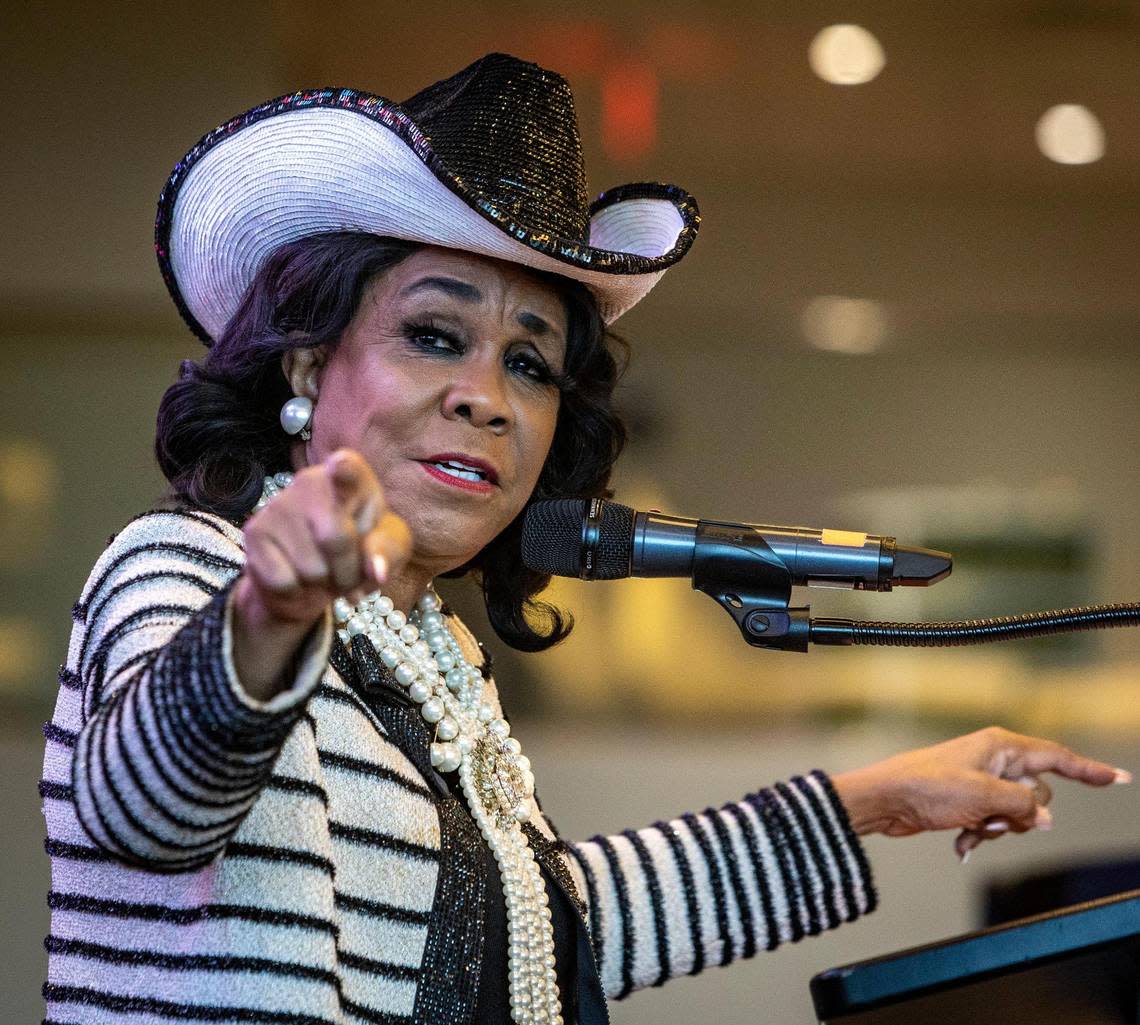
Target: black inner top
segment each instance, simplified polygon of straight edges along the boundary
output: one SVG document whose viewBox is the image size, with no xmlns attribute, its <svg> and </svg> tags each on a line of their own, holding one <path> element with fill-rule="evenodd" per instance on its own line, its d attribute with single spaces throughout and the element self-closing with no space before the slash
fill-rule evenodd
<svg viewBox="0 0 1140 1025">
<path fill-rule="evenodd" d="M 483 957 L 475 1019 L 481 1025 L 511 1025 L 508 979 L 509 940 L 504 892 L 497 863 L 489 847 L 484 844 L 487 890 L 487 911 Z M 559 885 L 540 863 L 544 883 L 549 899 L 554 935 L 556 973 L 564 1021 L 569 1025 L 577 1021 L 576 1005 L 578 964 L 575 910 Z M 470 813 L 457 772 L 442 774 L 452 793 Z"/>
<path fill-rule="evenodd" d="M 608 1020 L 604 995 L 589 943 L 588 932 L 569 896 L 541 859 L 539 865 L 549 900 L 554 938 L 556 976 L 565 1025 L 604 1025 Z M 441 774 L 428 765 L 427 746 L 430 735 L 413 702 L 377 657 L 369 641 L 356 637 L 350 651 L 338 641 L 334 644 L 331 660 L 346 681 L 373 708 L 386 705 L 414 727 L 416 752 L 408 752 L 437 793 L 444 787 L 471 816 L 456 772 Z M 505 901 L 498 865 L 486 842 L 481 844 L 484 857 L 486 910 L 483 954 L 474 1020 L 482 1025 L 511 1025 L 508 973 L 509 940 Z M 484 665 L 484 675 L 489 677 L 489 658 Z"/>
</svg>

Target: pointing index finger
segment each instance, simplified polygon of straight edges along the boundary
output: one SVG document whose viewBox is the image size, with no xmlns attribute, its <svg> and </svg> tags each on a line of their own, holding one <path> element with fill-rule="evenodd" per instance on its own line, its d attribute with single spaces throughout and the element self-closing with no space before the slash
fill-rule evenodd
<svg viewBox="0 0 1140 1025">
<path fill-rule="evenodd" d="M 344 497 L 350 497 L 353 492 L 359 488 L 361 481 L 361 472 L 363 468 L 363 460 L 350 449 L 338 449 L 325 459 L 324 465 L 328 474 L 339 494 Z"/>
<path fill-rule="evenodd" d="M 369 468 L 362 458 L 351 450 L 338 449 L 325 460 L 325 466 L 333 485 L 337 498 L 345 504 L 353 517 L 355 527 L 360 534 L 366 534 L 372 530 L 377 521 L 378 501 L 377 487 L 368 487 Z"/>
<path fill-rule="evenodd" d="M 1026 748 L 1023 754 L 1025 770 L 1030 774 L 1051 771 L 1063 777 L 1095 786 L 1102 786 L 1117 782 L 1129 782 L 1132 776 L 1124 770 L 1119 770 L 1106 763 L 1080 755 L 1061 745 L 1048 742 L 1038 741 Z"/>
</svg>

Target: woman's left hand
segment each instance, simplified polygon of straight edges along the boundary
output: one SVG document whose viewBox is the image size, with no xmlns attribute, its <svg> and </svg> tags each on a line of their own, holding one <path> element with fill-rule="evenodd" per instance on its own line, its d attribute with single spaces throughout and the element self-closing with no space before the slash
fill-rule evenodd
<svg viewBox="0 0 1140 1025">
<path fill-rule="evenodd" d="M 861 835 L 876 832 L 891 836 L 906 836 L 929 830 L 961 829 L 954 846 L 962 860 L 984 839 L 996 838 L 1009 831 L 1018 832 L 1051 827 L 1052 819 L 1048 806 L 1052 790 L 1039 776 L 1049 772 L 1097 787 L 1132 779 L 1129 773 L 1075 753 L 1055 742 L 1017 734 L 998 727 L 990 727 L 937 745 L 908 752 L 832 778 L 855 831 Z"/>
</svg>

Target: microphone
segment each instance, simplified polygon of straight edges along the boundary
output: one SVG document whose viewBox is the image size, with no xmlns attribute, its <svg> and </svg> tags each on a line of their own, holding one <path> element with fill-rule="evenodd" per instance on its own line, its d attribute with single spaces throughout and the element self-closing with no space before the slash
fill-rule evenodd
<svg viewBox="0 0 1140 1025">
<path fill-rule="evenodd" d="M 534 572 L 592 580 L 609 580 L 627 577 L 689 577 L 700 590 L 714 590 L 699 579 L 703 567 L 716 563 L 718 579 L 727 576 L 746 587 L 751 581 L 760 586 L 771 581 L 774 571 L 788 585 L 889 591 L 896 586 L 928 586 L 946 578 L 952 570 L 952 557 L 946 552 L 898 544 L 894 538 L 849 531 L 738 523 L 680 517 L 653 510 L 644 512 L 601 499 L 565 499 L 534 502 L 525 516 L 522 541 L 523 560 Z"/>
<path fill-rule="evenodd" d="M 1114 626 L 1140 625 L 1140 603 L 1105 605 L 976 620 L 935 623 L 887 623 L 811 617 L 809 607 L 788 607 L 792 585 L 889 591 L 896 586 L 929 586 L 949 576 L 953 557 L 942 551 L 897 544 L 895 538 L 848 531 L 738 523 L 680 517 L 653 510 L 644 512 L 598 498 L 539 501 L 530 505 L 523 524 L 522 553 L 524 564 L 538 573 L 606 581 L 627 577 L 689 577 L 694 589 L 708 594 L 731 615 L 749 645 L 772 650 L 807 652 L 809 643 L 837 645 L 943 646 L 959 645 Z"/>
</svg>

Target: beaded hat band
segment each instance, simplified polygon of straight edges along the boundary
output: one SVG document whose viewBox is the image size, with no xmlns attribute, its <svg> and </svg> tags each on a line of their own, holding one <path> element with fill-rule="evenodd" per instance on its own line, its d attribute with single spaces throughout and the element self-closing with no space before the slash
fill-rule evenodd
<svg viewBox="0 0 1140 1025">
<path fill-rule="evenodd" d="M 222 332 L 259 268 L 276 248 L 299 238 L 327 231 L 357 230 L 464 250 L 579 279 L 594 293 L 607 324 L 637 303 L 690 247 L 701 220 L 694 198 L 677 186 L 643 183 L 617 187 L 589 203 L 577 122 L 568 84 L 561 76 L 508 55 L 491 54 L 401 104 L 350 88 L 296 92 L 255 107 L 205 136 L 175 167 L 160 198 L 156 227 L 156 252 L 167 287 L 191 329 L 208 344 Z"/>
</svg>

